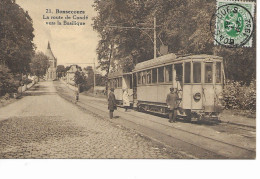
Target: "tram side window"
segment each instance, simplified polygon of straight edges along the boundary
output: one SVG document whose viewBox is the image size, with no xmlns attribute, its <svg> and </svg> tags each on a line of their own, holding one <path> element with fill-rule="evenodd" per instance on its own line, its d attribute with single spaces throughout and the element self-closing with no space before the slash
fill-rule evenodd
<svg viewBox="0 0 260 179">
<path fill-rule="evenodd" d="M 151 84 L 151 70 L 147 70 L 147 84 Z"/>
<path fill-rule="evenodd" d="M 114 84 L 114 80 L 112 78 L 111 83 L 111 87 L 114 88 L 115 88 Z"/>
<path fill-rule="evenodd" d="M 138 72 L 137 74 L 138 84 L 141 84 L 141 72 Z"/>
<path fill-rule="evenodd" d="M 118 79 L 114 79 L 114 88 L 117 88 L 118 86 Z"/>
<path fill-rule="evenodd" d="M 216 83 L 221 83 L 221 62 L 217 62 L 216 65 Z"/>
<path fill-rule="evenodd" d="M 121 88 L 122 86 L 122 77 L 118 78 L 118 87 Z"/>
<path fill-rule="evenodd" d="M 194 62 L 193 65 L 193 82 L 196 83 L 201 83 L 201 63 L 199 62 Z"/>
<path fill-rule="evenodd" d="M 143 71 L 142 74 L 142 84 L 146 84 L 146 71 Z"/>
<path fill-rule="evenodd" d="M 213 70 L 212 66 L 213 68 L 213 63 L 206 63 L 205 66 L 205 83 L 212 83 L 213 81 L 212 76 Z"/>
<path fill-rule="evenodd" d="M 185 78 L 184 82 L 186 83 L 190 83 L 191 81 L 191 76 L 190 78 L 191 74 L 191 63 L 190 62 L 186 62 L 185 65 Z"/>
<path fill-rule="evenodd" d="M 169 65 L 165 67 L 165 81 L 168 82 L 172 82 L 172 65 Z"/>
<path fill-rule="evenodd" d="M 161 83 L 159 82 L 164 82 L 164 67 L 159 67 L 158 70 L 158 82 Z"/>
<path fill-rule="evenodd" d="M 157 68 L 153 68 L 155 69 L 152 69 L 152 83 L 157 83 Z"/>
</svg>

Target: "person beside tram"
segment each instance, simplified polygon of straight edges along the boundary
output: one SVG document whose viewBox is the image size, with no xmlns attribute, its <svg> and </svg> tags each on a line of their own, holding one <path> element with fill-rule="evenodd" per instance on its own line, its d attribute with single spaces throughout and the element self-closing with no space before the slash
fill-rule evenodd
<svg viewBox="0 0 260 179">
<path fill-rule="evenodd" d="M 177 103 L 178 95 L 176 89 L 176 88 L 171 87 L 170 90 L 170 92 L 167 96 L 166 100 L 167 106 L 169 110 L 169 121 L 170 123 L 175 122 L 176 122 L 177 114 L 177 107 L 178 107 Z"/>
<path fill-rule="evenodd" d="M 108 107 L 110 119 L 114 118 L 113 117 L 113 113 L 115 109 L 116 110 L 117 109 L 116 100 L 114 92 L 114 88 L 111 88 L 110 91 L 108 99 Z"/>
<path fill-rule="evenodd" d="M 128 92 L 128 89 L 126 88 L 124 89 L 123 90 L 123 97 L 122 95 L 123 105 L 125 109 L 125 111 L 126 113 L 129 107 L 130 107 L 130 103 L 129 96 L 130 96 Z"/>
</svg>

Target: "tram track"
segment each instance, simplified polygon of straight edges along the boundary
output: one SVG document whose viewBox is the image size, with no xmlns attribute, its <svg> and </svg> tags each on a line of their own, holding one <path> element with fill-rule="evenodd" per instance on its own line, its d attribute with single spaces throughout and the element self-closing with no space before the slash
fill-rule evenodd
<svg viewBox="0 0 260 179">
<path fill-rule="evenodd" d="M 211 141 L 208 142 L 210 143 L 214 142 L 213 141 L 218 143 L 228 145 L 238 149 L 246 151 L 245 153 L 248 153 L 244 156 L 254 156 L 255 152 L 255 151 L 242 147 L 232 144 L 218 140 L 205 136 L 191 132 L 186 130 L 180 129 L 176 127 L 172 126 L 168 127 L 170 126 L 161 123 L 149 120 L 149 121 L 158 125 L 161 125 L 165 127 L 165 128 L 169 128 L 171 131 L 172 129 L 176 130 L 191 134 L 195 136 L 197 136 L 201 138 L 204 138 Z M 210 152 L 215 154 L 216 155 L 220 155 L 216 151 L 210 150 L 206 148 L 204 148 L 199 145 L 197 145 L 193 143 L 180 139 L 182 138 L 177 138 L 171 135 L 166 135 L 168 136 L 175 139 L 189 144 L 190 145 L 198 147 L 202 149 Z M 99 110 L 105 106 L 103 106 L 95 104 L 95 106 L 97 106 L 101 108 L 94 107 L 91 105 L 87 104 L 88 106 L 96 109 Z M 128 115 L 133 117 L 140 118 L 140 116 L 138 116 L 131 114 L 128 113 Z M 230 158 L 227 156 L 223 155 L 223 158 Z M 160 132 L 157 131 L 157 133 L 163 134 L 165 135 L 164 133 Z M 141 124 L 136 124 L 139 125 Z M 147 120 L 146 118 L 145 120 Z M 144 125 L 143 127 L 145 127 Z"/>
<path fill-rule="evenodd" d="M 250 149 L 239 146 L 232 144 L 216 139 L 199 134 L 192 132 L 173 126 L 171 126 L 145 118 L 129 113 L 126 114 L 131 117 L 138 118 L 141 120 L 149 120 L 149 121 L 153 127 L 153 123 L 154 124 L 163 128 L 168 131 L 172 131 L 180 133 L 180 136 L 188 136 L 185 138 L 171 135 L 171 132 L 168 133 L 162 132 L 151 127 L 140 124 L 142 123 L 137 123 L 127 119 L 125 116 L 123 121 L 118 119 L 116 122 L 122 125 L 126 125 L 129 127 L 133 128 L 139 133 L 158 142 L 162 143 L 168 147 L 172 148 L 176 148 L 176 146 L 182 148 L 190 150 L 192 150 L 188 152 L 191 153 L 193 157 L 191 158 L 216 158 L 220 159 L 237 158 L 244 158 L 255 159 L 255 151 Z M 107 112 L 103 110 L 104 106 L 99 104 L 94 100 L 89 100 L 88 104 L 79 102 L 80 103 L 76 105 L 89 112 L 104 119 L 104 115 L 107 115 Z M 217 151 L 209 145 L 220 146 L 220 148 L 227 149 L 227 153 Z M 68 97 L 61 95 L 62 97 L 71 102 L 74 102 Z M 208 145 L 205 146 L 201 145 L 203 143 Z M 198 143 L 192 141 L 202 141 Z M 201 151 L 202 154 L 195 153 Z M 194 139 L 191 141 L 186 139 Z M 116 120 L 110 120 L 112 122 Z M 84 107 L 81 106 L 84 105 Z"/>
<path fill-rule="evenodd" d="M 227 122 L 223 122 L 221 123 L 220 124 L 220 125 L 227 126 L 232 126 L 234 128 L 250 132 L 255 132 L 256 130 L 256 128 L 252 126 L 243 125 Z"/>
</svg>

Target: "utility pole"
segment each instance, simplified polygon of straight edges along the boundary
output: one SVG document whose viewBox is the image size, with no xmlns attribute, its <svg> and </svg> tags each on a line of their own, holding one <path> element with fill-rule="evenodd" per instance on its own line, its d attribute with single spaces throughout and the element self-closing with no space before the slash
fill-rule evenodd
<svg viewBox="0 0 260 179">
<path fill-rule="evenodd" d="M 156 16 L 154 16 L 154 58 L 155 60 L 157 58 L 156 49 L 157 51 L 156 47 L 157 48 L 156 42 L 157 44 L 156 38 L 157 40 L 156 29 Z"/>
</svg>

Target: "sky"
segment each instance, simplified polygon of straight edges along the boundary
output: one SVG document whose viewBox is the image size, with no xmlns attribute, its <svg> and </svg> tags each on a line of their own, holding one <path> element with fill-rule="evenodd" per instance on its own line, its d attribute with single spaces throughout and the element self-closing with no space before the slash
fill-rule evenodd
<svg viewBox="0 0 260 179">
<path fill-rule="evenodd" d="M 51 48 L 57 60 L 58 65 L 63 65 L 67 66 L 71 64 L 79 64 L 84 67 L 93 64 L 81 64 L 84 63 L 93 63 L 95 58 L 96 65 L 98 65 L 97 60 L 97 56 L 95 51 L 99 40 L 97 32 L 94 31 L 92 25 L 93 23 L 92 18 L 96 16 L 96 12 L 92 6 L 94 1 L 95 0 L 17 0 L 16 3 L 20 5 L 24 10 L 28 12 L 31 17 L 33 21 L 35 39 L 34 37 L 34 43 L 37 47 L 36 51 L 40 51 L 45 52 L 47 48 L 48 41 L 50 42 Z M 46 14 L 46 9 L 50 9 L 54 13 L 50 15 L 55 15 L 56 9 L 65 10 L 70 10 L 85 11 L 88 16 L 88 20 L 80 20 L 85 22 L 87 25 L 83 26 L 46 25 L 46 19 L 43 19 L 43 15 L 47 16 L 51 14 Z"/>
</svg>

